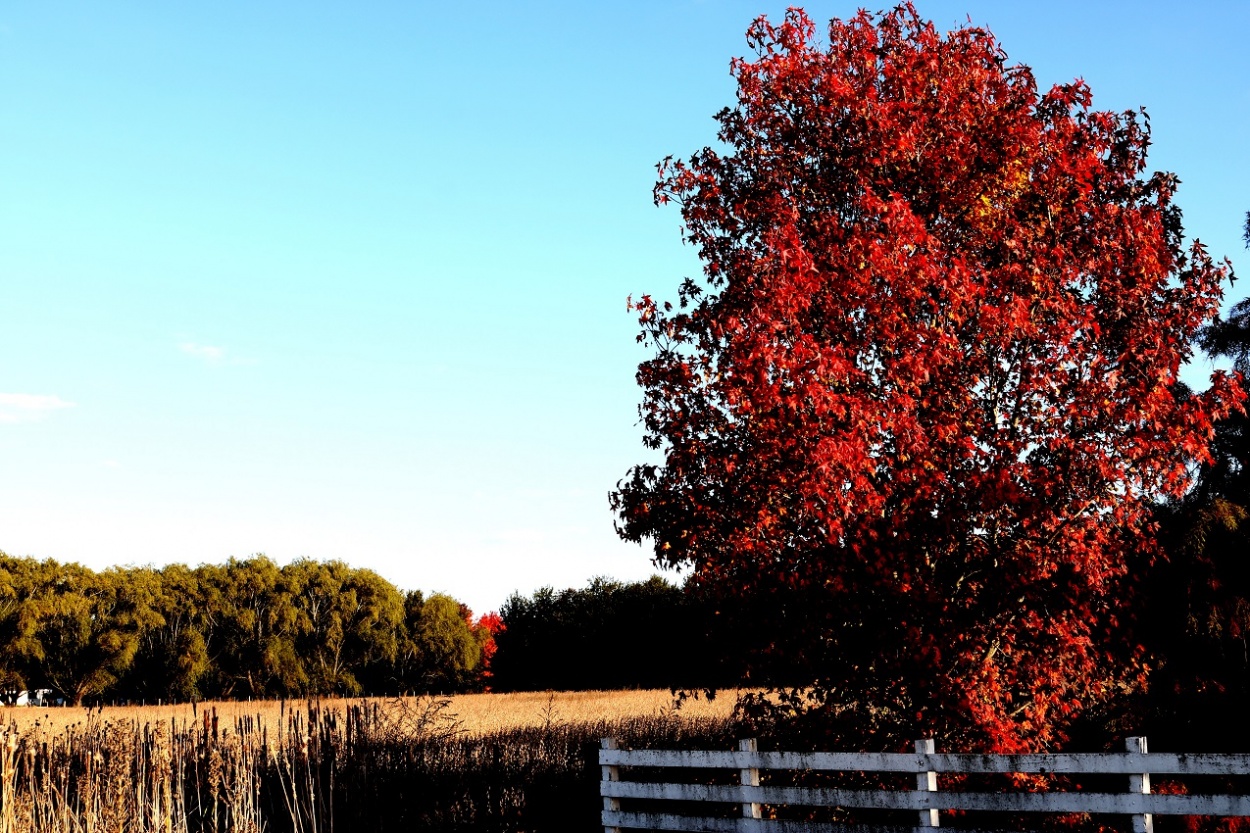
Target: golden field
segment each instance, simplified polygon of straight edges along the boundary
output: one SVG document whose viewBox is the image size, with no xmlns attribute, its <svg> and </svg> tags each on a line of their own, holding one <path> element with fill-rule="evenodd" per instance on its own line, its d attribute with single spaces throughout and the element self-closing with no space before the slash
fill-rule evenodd
<svg viewBox="0 0 1250 833">
<path fill-rule="evenodd" d="M 574 723 L 585 723 L 673 715 L 689 718 L 727 719 L 732 713 L 738 691 L 721 691 L 715 699 L 689 699 L 676 709 L 672 693 L 667 690 L 627 690 L 617 691 L 534 692 L 465 694 L 436 699 L 441 706 L 441 719 L 454 721 L 461 732 L 473 734 Z M 275 732 L 289 710 L 306 708 L 310 701 L 295 699 L 284 701 L 205 701 L 194 704 L 146 705 L 88 707 L 0 707 L 0 725 L 16 725 L 19 732 L 38 727 L 53 734 L 85 722 L 194 723 L 214 711 L 223 727 L 236 725 L 241 718 L 250 718 Z M 375 705 L 391 710 L 397 705 L 415 711 L 429 711 L 432 698 L 375 698 L 321 699 L 314 702 L 320 711 L 344 713 L 349 706 Z"/>
<path fill-rule="evenodd" d="M 0 833 L 330 833 L 337 830 L 405 830 L 414 833 L 531 833 L 599 828 L 601 772 L 596 760 L 601 738 L 614 737 L 627 748 L 731 748 L 738 732 L 731 717 L 737 692 L 725 692 L 714 700 L 688 700 L 678 709 L 669 691 L 587 691 L 336 700 L 300 700 L 83 708 L 0 708 Z"/>
</svg>

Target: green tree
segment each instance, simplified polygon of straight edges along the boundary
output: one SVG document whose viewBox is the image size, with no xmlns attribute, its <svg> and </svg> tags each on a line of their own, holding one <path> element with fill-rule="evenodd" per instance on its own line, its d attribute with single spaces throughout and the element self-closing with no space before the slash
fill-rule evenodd
<svg viewBox="0 0 1250 833">
<path fill-rule="evenodd" d="M 299 627 L 301 634 L 297 642 L 309 676 L 309 692 L 321 694 L 357 695 L 363 692 L 360 675 L 368 675 L 372 667 L 394 661 L 399 647 L 399 636 L 403 621 L 403 602 L 398 589 L 372 571 L 352 568 L 340 561 L 320 562 L 300 560 L 282 569 L 294 595 L 294 602 L 301 615 Z"/>
<path fill-rule="evenodd" d="M 420 690 L 460 691 L 482 685 L 483 655 L 493 647 L 490 621 L 470 622 L 470 611 L 451 597 L 436 595 L 427 600 L 417 590 L 404 595 L 377 573 L 335 561 L 299 560 L 280 568 L 264 555 L 219 565 L 114 568 L 98 574 L 78 565 L 0 555 L 0 693 L 34 687 L 51 687 L 73 702 L 101 696 L 154 700 L 360 694 Z"/>
<path fill-rule="evenodd" d="M 480 668 L 482 646 L 469 621 L 470 613 L 460 602 L 444 594 L 435 594 L 423 600 L 419 607 L 410 606 L 408 626 L 413 658 L 410 681 L 413 690 L 446 693 L 460 691 L 474 686 L 476 673 Z"/>
<path fill-rule="evenodd" d="M 214 695 L 229 698 L 295 696 L 308 691 L 309 677 L 305 661 L 298 651 L 297 640 L 303 627 L 293 588 L 277 566 L 265 556 L 259 555 L 245 560 L 232 559 L 222 568 L 203 571 L 203 579 L 218 606 L 209 651 L 215 670 Z"/>
<path fill-rule="evenodd" d="M 48 602 L 36 631 L 42 657 L 41 675 L 56 692 L 75 705 L 80 705 L 87 698 L 105 693 L 127 672 L 139 647 L 142 632 L 160 623 L 159 615 L 153 611 L 148 588 L 129 583 L 123 570 L 110 570 L 98 575 L 76 564 L 66 564 L 47 572 L 56 585 L 36 589 Z"/>
<path fill-rule="evenodd" d="M 53 561 L 40 562 L 26 558 L 16 558 L 0 553 L 0 686 L 6 691 L 26 689 L 45 682 L 40 675 L 40 666 L 46 657 L 39 635 L 42 623 L 51 613 L 55 605 L 55 575 L 61 568 Z"/>
<path fill-rule="evenodd" d="M 205 634 L 206 624 L 216 611 L 207 604 L 198 573 L 181 564 L 172 564 L 158 571 L 150 568 L 131 568 L 126 572 L 127 582 L 147 587 L 158 622 L 141 633 L 139 647 L 129 671 L 117 688 L 118 695 L 134 699 L 196 700 L 206 696 L 201 686 L 211 667 Z"/>
<path fill-rule="evenodd" d="M 403 597 L 403 624 L 399 633 L 395 657 L 388 667 L 379 673 L 383 688 L 404 692 L 424 691 L 422 676 L 422 650 L 414 636 L 419 625 L 425 602 L 424 594 L 418 590 L 406 591 Z"/>
</svg>

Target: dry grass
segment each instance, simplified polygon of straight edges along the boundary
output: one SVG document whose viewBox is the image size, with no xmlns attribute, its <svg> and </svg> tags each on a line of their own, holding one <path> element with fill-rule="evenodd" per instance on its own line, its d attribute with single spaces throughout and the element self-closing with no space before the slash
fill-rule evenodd
<svg viewBox="0 0 1250 833">
<path fill-rule="evenodd" d="M 450 709 L 463 723 L 463 728 L 470 733 L 483 733 L 526 727 L 540 727 L 553 724 L 582 723 L 662 716 L 674 714 L 674 698 L 668 690 L 644 690 L 640 691 L 530 692 L 503 694 L 473 694 L 452 698 Z M 731 716 L 738 692 L 724 692 L 714 700 L 687 700 L 677 711 L 683 718 L 698 719 L 704 718 L 725 719 Z"/>
<path fill-rule="evenodd" d="M 445 713 L 455 717 L 463 733 L 480 734 L 520 728 L 662 716 L 674 713 L 674 698 L 668 690 L 628 690 L 618 691 L 537 692 L 467 694 L 449 697 Z M 38 727 L 53 734 L 88 722 L 195 723 L 206 710 L 216 712 L 222 725 L 235 725 L 241 717 L 251 719 L 275 732 L 287 710 L 304 705 L 305 701 L 265 701 L 205 701 L 197 704 L 46 708 L 0 706 L 0 725 L 16 725 L 20 732 Z M 714 699 L 686 700 L 677 712 L 683 717 L 723 719 L 730 717 L 737 698 L 737 691 L 725 691 Z M 350 705 L 395 705 L 395 698 L 322 699 L 316 702 L 321 711 L 343 714 Z M 414 709 L 423 698 L 405 698 L 404 703 Z"/>
<path fill-rule="evenodd" d="M 668 691 L 480 694 L 448 698 L 252 702 L 163 706 L 0 710 L 0 833 L 333 833 L 334 828 L 491 833 L 554 831 L 597 827 L 599 809 L 597 752 L 600 737 L 617 737 L 623 744 L 667 748 L 728 748 L 734 738 L 733 695 L 689 702 L 677 710 Z"/>
</svg>

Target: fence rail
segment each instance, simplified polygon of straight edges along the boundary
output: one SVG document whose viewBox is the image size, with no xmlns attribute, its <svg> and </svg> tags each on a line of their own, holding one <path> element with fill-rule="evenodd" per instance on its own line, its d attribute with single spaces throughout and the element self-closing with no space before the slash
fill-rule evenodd
<svg viewBox="0 0 1250 833">
<path fill-rule="evenodd" d="M 994 755 L 935 753 L 932 740 L 916 741 L 916 753 L 759 752 L 754 740 L 743 740 L 738 751 L 623 750 L 611 739 L 603 739 L 598 759 L 602 768 L 603 825 L 609 833 L 625 829 L 771 833 L 861 830 L 865 828 L 831 823 L 820 824 L 762 818 L 765 805 L 913 811 L 919 813 L 919 826 L 881 829 L 923 831 L 939 827 L 941 810 L 1033 813 L 1123 814 L 1131 816 L 1135 833 L 1153 833 L 1153 815 L 1250 816 L 1250 795 L 1151 794 L 1150 775 L 1250 776 L 1250 754 L 1197 754 L 1147 753 L 1145 738 L 1128 738 L 1125 753 L 1081 753 Z M 1127 775 L 1125 792 L 941 792 L 937 783 L 940 774 L 1060 774 Z M 759 771 L 915 773 L 916 789 L 844 789 L 761 785 Z M 622 767 L 656 769 L 738 770 L 738 784 L 719 785 L 621 780 Z M 649 812 L 623 812 L 621 799 L 741 805 L 741 818 L 720 818 Z"/>
</svg>

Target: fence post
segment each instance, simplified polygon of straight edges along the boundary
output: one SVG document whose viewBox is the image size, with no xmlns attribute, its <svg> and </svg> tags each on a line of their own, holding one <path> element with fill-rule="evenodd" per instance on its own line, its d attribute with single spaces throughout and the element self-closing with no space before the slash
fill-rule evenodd
<svg viewBox="0 0 1250 833">
<path fill-rule="evenodd" d="M 1129 792 L 1136 794 L 1149 794 L 1151 791 L 1149 771 L 1138 774 L 1130 774 L 1129 779 Z M 1153 833 L 1153 814 L 1133 814 L 1132 819 L 1133 833 Z M 1147 737 L 1126 737 L 1126 750 L 1131 753 L 1147 754 Z"/>
<path fill-rule="evenodd" d="M 917 790 L 921 792 L 936 792 L 938 788 L 937 781 L 937 773 L 933 771 L 924 771 L 916 773 Z M 920 827 L 939 827 L 939 811 L 935 808 L 920 811 Z M 935 739 L 924 739 L 915 741 L 915 750 L 918 754 L 927 755 L 935 754 Z"/>
<path fill-rule="evenodd" d="M 614 782 L 619 781 L 619 771 L 617 766 L 601 765 L 601 781 L 606 782 Z M 603 799 L 603 811 L 608 812 L 615 812 L 620 810 L 620 799 L 606 796 Z M 619 748 L 615 738 L 602 738 L 601 743 L 601 750 L 614 750 Z M 605 833 L 620 833 L 620 827 L 604 826 Z"/>
<path fill-rule="evenodd" d="M 745 767 L 740 770 L 740 785 L 744 787 L 751 786 L 760 786 L 759 768 Z M 748 819 L 758 819 L 762 818 L 761 804 L 747 801 L 745 795 L 742 805 L 742 817 Z M 739 751 L 753 753 L 758 751 L 757 740 L 753 738 L 739 740 Z"/>
</svg>

